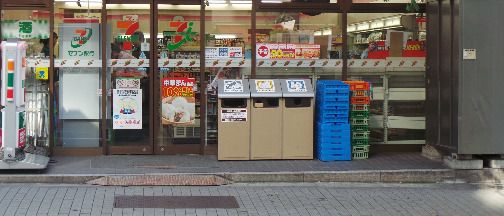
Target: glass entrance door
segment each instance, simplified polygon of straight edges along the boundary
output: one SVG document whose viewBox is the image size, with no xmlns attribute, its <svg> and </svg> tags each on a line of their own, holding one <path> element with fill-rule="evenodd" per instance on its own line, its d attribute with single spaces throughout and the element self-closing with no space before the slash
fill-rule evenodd
<svg viewBox="0 0 504 216">
<path fill-rule="evenodd" d="M 151 43 L 156 40 L 156 35 L 151 35 L 151 4 L 107 4 L 107 54 L 109 58 L 107 69 L 108 91 L 109 129 L 109 153 L 114 154 L 152 154 L 153 150 L 151 121 L 152 117 L 152 85 Z"/>
<path fill-rule="evenodd" d="M 204 33 L 200 31 L 201 19 L 200 13 L 201 9 L 200 1 L 186 1 L 185 5 L 157 4 L 157 13 L 155 19 L 157 36 L 155 57 L 157 61 L 157 67 L 155 71 L 154 108 L 154 119 L 156 131 L 155 136 L 155 152 L 159 154 L 200 153 L 202 131 L 201 127 L 203 123 L 200 110 L 204 102 L 202 95 L 205 91 L 201 88 L 200 59 L 204 57 L 201 53 L 200 38 Z"/>
</svg>

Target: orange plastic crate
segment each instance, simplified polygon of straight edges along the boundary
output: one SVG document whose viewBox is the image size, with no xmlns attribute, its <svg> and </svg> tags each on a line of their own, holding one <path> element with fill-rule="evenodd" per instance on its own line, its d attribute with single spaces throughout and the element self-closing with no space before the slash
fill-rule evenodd
<svg viewBox="0 0 504 216">
<path fill-rule="evenodd" d="M 350 91 L 363 90 L 370 90 L 370 86 L 368 82 L 362 81 L 345 81 L 345 83 L 349 84 L 350 88 Z"/>
<path fill-rule="evenodd" d="M 370 104 L 370 98 L 368 97 L 352 97 L 351 100 L 351 104 L 356 105 Z"/>
</svg>

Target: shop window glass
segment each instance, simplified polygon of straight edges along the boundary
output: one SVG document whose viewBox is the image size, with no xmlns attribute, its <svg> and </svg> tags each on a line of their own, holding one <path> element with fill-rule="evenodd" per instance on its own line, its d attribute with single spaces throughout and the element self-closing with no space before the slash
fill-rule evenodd
<svg viewBox="0 0 504 216">
<path fill-rule="evenodd" d="M 201 91 L 202 93 L 200 74 L 200 60 L 201 56 L 200 37 L 201 33 L 200 28 L 201 24 L 200 19 L 200 5 L 179 5 L 159 4 L 158 18 L 157 23 L 158 27 L 157 38 L 157 51 L 158 65 L 156 66 L 155 75 L 157 81 L 155 91 L 155 107 L 156 111 L 155 122 L 158 128 L 155 144 L 156 151 L 162 154 L 171 154 L 176 153 L 176 148 L 191 148 L 194 153 L 199 152 L 199 148 L 201 141 L 200 127 L 202 123 L 200 108 L 204 102 L 201 99 Z"/>
<path fill-rule="evenodd" d="M 101 52 L 101 4 L 94 1 L 83 0 L 79 2 L 67 0 L 69 1 L 55 1 L 54 6 L 54 27 L 52 31 L 56 40 L 53 48 L 55 61 L 54 70 L 55 116 L 56 127 L 55 128 L 56 146 L 67 148 L 93 148 L 100 147 L 101 96 L 99 94 L 101 87 L 101 63 L 103 56 Z"/>
<path fill-rule="evenodd" d="M 425 144 L 425 86 L 426 30 L 426 18 L 421 14 L 392 14 L 348 14 L 348 45 L 349 49 L 348 72 L 348 80 L 362 80 L 370 82 L 372 87 L 372 100 L 370 106 L 370 142 L 374 144 Z"/>
<path fill-rule="evenodd" d="M 335 13 L 292 13 L 270 12 L 257 13 L 256 48 L 255 54 L 257 57 L 257 78 L 278 78 L 287 77 L 291 78 L 295 77 L 313 79 L 314 81 L 318 78 L 323 79 L 340 79 L 342 66 L 342 52 L 341 19 L 341 14 Z"/>
<path fill-rule="evenodd" d="M 337 3 L 337 0 L 261 0 L 261 3 L 269 3 L 273 4 L 278 3 L 294 3 L 292 2 L 299 3 L 308 3 L 306 4 L 313 3 Z"/>
<path fill-rule="evenodd" d="M 205 28 L 206 32 L 205 51 L 206 66 L 205 71 L 205 81 L 207 87 L 205 91 L 207 97 L 206 136 L 206 145 L 217 144 L 218 137 L 217 130 L 218 121 L 217 84 L 219 79 L 241 79 L 248 78 L 251 73 L 251 59 L 254 52 L 251 46 L 252 43 L 251 38 L 251 14 L 252 4 L 243 4 L 232 0 L 229 4 L 223 5 L 211 4 L 207 7 L 205 12 L 206 16 L 211 18 L 206 20 Z"/>
<path fill-rule="evenodd" d="M 24 105 L 25 130 L 26 140 L 25 146 L 35 146 L 42 149 L 46 152 L 49 145 L 49 112 L 48 108 L 49 104 L 49 83 L 48 78 L 49 58 L 49 45 L 48 45 L 50 33 L 49 24 L 49 11 L 37 10 L 1 10 L 1 41 L 12 40 L 24 41 L 26 44 L 26 67 L 24 81 L 25 84 Z M 0 67 L 2 63 L 0 60 Z M 0 120 L 2 119 L 0 113 Z"/>
<path fill-rule="evenodd" d="M 110 59 L 107 63 L 107 83 L 111 83 L 107 88 L 108 95 L 107 99 L 108 133 L 110 149 L 111 154 L 123 153 L 140 154 L 151 153 L 152 145 L 150 133 L 152 129 L 150 126 L 151 116 L 151 89 L 152 82 L 151 75 L 151 44 L 156 39 L 156 35 L 151 35 L 151 17 L 150 4 L 106 4 L 107 14 L 107 55 Z"/>
</svg>

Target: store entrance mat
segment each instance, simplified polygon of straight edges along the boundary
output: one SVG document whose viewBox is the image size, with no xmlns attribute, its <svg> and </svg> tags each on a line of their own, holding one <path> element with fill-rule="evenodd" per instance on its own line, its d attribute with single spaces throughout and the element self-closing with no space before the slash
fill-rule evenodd
<svg viewBox="0 0 504 216">
<path fill-rule="evenodd" d="M 115 196 L 114 201 L 114 208 L 165 208 L 169 209 L 180 208 L 222 208 L 226 209 L 239 208 L 239 205 L 234 196 Z"/>
</svg>

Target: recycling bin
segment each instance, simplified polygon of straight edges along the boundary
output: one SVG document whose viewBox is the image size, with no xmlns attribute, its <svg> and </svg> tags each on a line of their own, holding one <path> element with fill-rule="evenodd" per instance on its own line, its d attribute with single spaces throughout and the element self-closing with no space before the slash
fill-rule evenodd
<svg viewBox="0 0 504 216">
<path fill-rule="evenodd" d="M 218 105 L 219 109 L 218 114 L 218 160 L 249 160 L 250 158 L 250 92 L 248 80 L 218 80 Z"/>
<path fill-rule="evenodd" d="M 251 79 L 250 84 L 252 105 L 251 108 L 251 160 L 272 159 L 282 159 L 282 110 L 280 106 L 280 102 L 282 95 L 280 81 L 271 79 Z"/>
<path fill-rule="evenodd" d="M 314 147 L 313 136 L 314 97 L 313 88 L 310 79 L 285 79 L 281 81 L 281 86 L 283 97 L 281 101 L 281 105 L 283 116 L 282 137 L 282 159 L 313 159 L 313 151 Z"/>
</svg>

